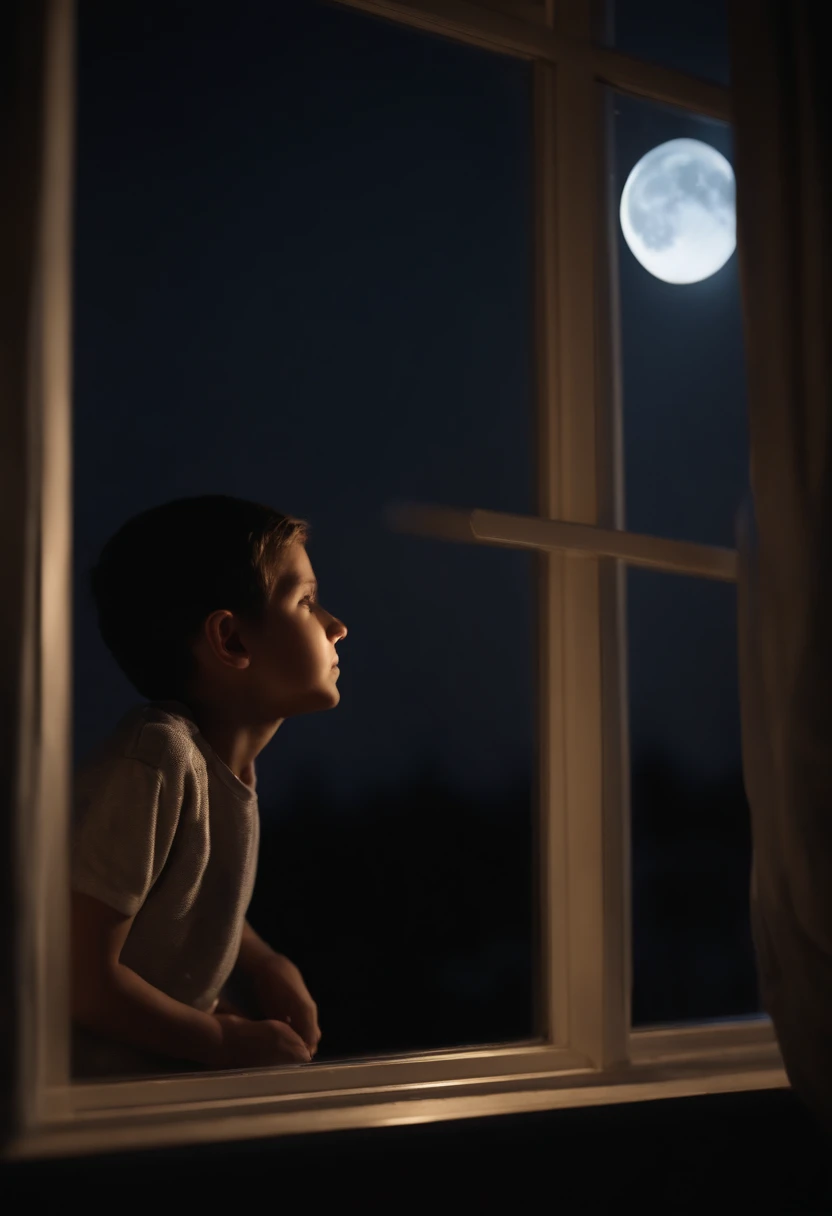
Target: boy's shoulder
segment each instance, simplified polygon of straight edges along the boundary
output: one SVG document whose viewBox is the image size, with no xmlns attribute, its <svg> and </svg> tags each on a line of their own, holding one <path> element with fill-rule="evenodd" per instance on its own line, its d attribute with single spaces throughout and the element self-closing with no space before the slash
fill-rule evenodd
<svg viewBox="0 0 832 1216">
<path fill-rule="evenodd" d="M 148 702 L 134 707 L 123 716 L 114 730 L 89 753 L 79 767 L 82 773 L 124 758 L 138 760 L 156 769 L 168 772 L 191 766 L 195 758 L 194 735 L 197 729 L 195 724 L 188 716 L 187 708 L 179 702 Z"/>
</svg>

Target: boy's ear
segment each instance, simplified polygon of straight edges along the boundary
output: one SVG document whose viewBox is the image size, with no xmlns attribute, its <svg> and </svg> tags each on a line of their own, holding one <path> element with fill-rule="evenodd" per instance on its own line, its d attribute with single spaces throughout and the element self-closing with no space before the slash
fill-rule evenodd
<svg viewBox="0 0 832 1216">
<path fill-rule="evenodd" d="M 217 610 L 206 619 L 203 630 L 203 639 L 214 657 L 224 664 L 239 669 L 247 667 L 250 663 L 250 656 L 243 642 L 236 617 L 229 610 Z"/>
</svg>

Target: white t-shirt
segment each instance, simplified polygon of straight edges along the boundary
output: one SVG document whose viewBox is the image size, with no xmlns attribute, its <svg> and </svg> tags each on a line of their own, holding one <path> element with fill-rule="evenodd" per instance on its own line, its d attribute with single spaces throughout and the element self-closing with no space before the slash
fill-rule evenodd
<svg viewBox="0 0 832 1216">
<path fill-rule="evenodd" d="M 212 1011 L 236 962 L 246 913 L 253 891 L 260 838 L 257 792 L 237 778 L 199 732 L 187 706 L 177 701 L 144 703 L 125 715 L 115 730 L 82 764 L 75 775 L 71 886 L 134 919 L 119 959 L 165 994 L 202 1011 Z M 172 1063 L 106 1040 L 79 1027 L 73 1027 L 73 1072 L 80 1077 L 167 1070 Z"/>
</svg>

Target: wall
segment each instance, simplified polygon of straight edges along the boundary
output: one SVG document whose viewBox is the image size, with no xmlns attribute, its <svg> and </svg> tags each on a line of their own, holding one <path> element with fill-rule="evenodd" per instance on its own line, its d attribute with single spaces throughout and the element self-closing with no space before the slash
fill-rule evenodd
<svg viewBox="0 0 832 1216">
<path fill-rule="evenodd" d="M 412 1210 L 414 1201 L 429 1202 L 438 1210 L 526 1212 L 537 1206 L 568 1212 L 647 1211 L 674 1212 L 832 1212 L 832 1191 L 827 1178 L 828 1146 L 790 1091 L 779 1090 L 435 1124 L 148 1153 L 5 1165 L 5 1190 L 12 1188 L 28 1203 L 60 1194 L 116 1209 L 137 1200 L 206 1207 L 212 1212 L 230 1200 L 280 1212 L 290 1199 L 293 1212 L 352 1209 L 395 1212 Z"/>
</svg>

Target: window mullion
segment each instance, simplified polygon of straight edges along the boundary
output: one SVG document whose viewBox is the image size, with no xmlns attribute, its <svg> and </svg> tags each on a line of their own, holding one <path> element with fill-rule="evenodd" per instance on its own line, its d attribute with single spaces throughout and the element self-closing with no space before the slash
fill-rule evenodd
<svg viewBox="0 0 832 1216">
<path fill-rule="evenodd" d="M 550 517 L 542 504 L 539 516 L 518 515 L 476 508 L 472 510 L 415 504 L 399 504 L 388 512 L 388 523 L 397 530 L 444 539 L 514 548 L 566 553 L 596 558 L 613 558 L 632 566 L 735 583 L 737 576 L 737 555 L 734 549 L 600 527 Z M 615 476 L 612 467 L 603 474 Z"/>
<path fill-rule="evenodd" d="M 612 726 L 603 706 L 602 646 L 607 663 L 619 636 L 617 605 L 609 580 L 602 581 L 599 561 L 565 557 L 561 611 L 551 627 L 561 629 L 563 653 L 563 704 L 569 964 L 569 1043 L 600 1068 L 624 1060 L 628 1049 L 627 995 L 626 858 L 623 849 L 623 807 L 620 798 L 611 798 L 604 782 L 604 729 Z M 556 460 L 560 491 L 558 515 L 565 522 L 598 526 L 599 501 L 606 497 L 598 479 L 597 399 L 598 309 L 596 295 L 601 224 L 602 143 L 597 111 L 597 90 L 588 55 L 565 59 L 556 66 L 555 106 L 557 266 L 557 337 L 559 444 Z M 590 46 L 592 36 L 592 0 L 565 0 L 558 8 L 560 33 Z"/>
<path fill-rule="evenodd" d="M 737 557 L 733 549 L 586 525 L 560 520 L 508 515 L 476 509 L 470 515 L 470 527 L 474 538 L 491 543 L 505 543 L 515 547 L 549 548 L 623 560 L 630 565 L 732 582 L 736 581 Z"/>
<path fill-rule="evenodd" d="M 538 1014 L 541 1032 L 549 1042 L 567 1045 L 570 1035 L 567 845 L 567 806 L 565 772 L 564 640 L 562 628 L 566 557 L 563 553 L 541 551 L 537 560 L 537 726 L 538 758 L 536 866 L 540 936 L 538 955 Z M 534 70 L 535 180 L 534 276 L 537 431 L 537 509 L 543 519 L 561 514 L 558 456 L 560 448 L 559 388 L 557 350 L 558 236 L 556 220 L 556 86 L 554 65 L 538 60 Z M 477 512 L 471 512 L 468 522 L 472 539 L 477 540 L 473 524 Z"/>
</svg>

